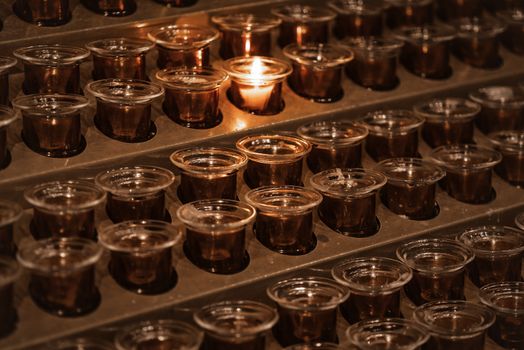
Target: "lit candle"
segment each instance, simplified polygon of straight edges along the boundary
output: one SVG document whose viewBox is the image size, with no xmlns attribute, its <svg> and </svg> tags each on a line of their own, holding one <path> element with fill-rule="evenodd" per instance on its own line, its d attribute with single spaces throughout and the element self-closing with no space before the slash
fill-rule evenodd
<svg viewBox="0 0 524 350">
<path fill-rule="evenodd" d="M 250 73 L 253 85 L 239 88 L 239 92 L 245 102 L 244 105 L 247 108 L 256 110 L 257 109 L 263 109 L 267 106 L 274 88 L 274 84 L 267 85 L 264 81 L 263 77 L 266 70 L 262 62 L 259 57 L 255 57 L 252 64 Z"/>
</svg>

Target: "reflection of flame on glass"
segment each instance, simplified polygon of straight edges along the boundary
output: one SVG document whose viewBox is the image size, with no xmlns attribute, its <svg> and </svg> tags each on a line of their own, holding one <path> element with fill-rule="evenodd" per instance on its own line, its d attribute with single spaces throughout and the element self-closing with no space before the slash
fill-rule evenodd
<svg viewBox="0 0 524 350">
<path fill-rule="evenodd" d="M 263 75 L 264 75 L 265 69 L 264 65 L 259 57 L 255 57 L 252 63 L 250 72 L 250 76 L 252 81 L 255 86 L 259 86 L 264 84 L 264 80 Z"/>
<path fill-rule="evenodd" d="M 246 32 L 244 36 L 245 42 L 244 52 L 245 56 L 250 56 L 251 54 L 251 41 L 252 37 L 250 32 L 247 33 Z"/>
<path fill-rule="evenodd" d="M 304 44 L 303 43 L 303 36 L 307 34 L 307 28 L 304 26 L 299 25 L 297 26 L 296 27 L 296 43 L 300 45 Z"/>
</svg>

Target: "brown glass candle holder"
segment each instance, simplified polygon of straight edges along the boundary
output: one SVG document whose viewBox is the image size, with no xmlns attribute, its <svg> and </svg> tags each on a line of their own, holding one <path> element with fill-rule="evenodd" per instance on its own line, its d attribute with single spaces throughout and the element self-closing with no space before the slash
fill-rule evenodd
<svg viewBox="0 0 524 350">
<path fill-rule="evenodd" d="M 349 327 L 345 332 L 346 337 L 353 346 L 360 350 L 385 349 L 395 349 L 397 350 L 406 349 L 414 350 L 419 349 L 428 341 L 429 337 L 426 330 L 412 320 L 397 318 L 388 318 L 386 319 L 380 319 L 361 321 Z"/>
<path fill-rule="evenodd" d="M 20 218 L 22 216 L 23 212 L 22 208 L 17 204 L 13 202 L 0 200 L 0 256 L 4 255 L 5 256 L 14 257 L 16 253 L 17 249 L 16 245 L 14 241 L 14 227 L 16 223 Z"/>
<path fill-rule="evenodd" d="M 437 13 L 440 19 L 444 21 L 450 21 L 462 18 L 468 18 L 479 17 L 482 15 L 483 7 L 482 0 L 441 0 L 437 2 Z"/>
<path fill-rule="evenodd" d="M 417 158 L 394 158 L 381 161 L 375 169 L 384 174 L 388 179 L 387 183 L 381 192 L 382 196 L 382 201 L 392 212 L 403 217 L 414 220 L 427 220 L 433 218 L 439 214 L 439 207 L 436 201 L 436 192 L 437 182 L 445 176 L 445 172 L 440 168 L 430 163 Z"/>
<path fill-rule="evenodd" d="M 274 284 L 267 289 L 267 294 L 277 305 L 279 319 L 272 331 L 279 344 L 285 347 L 290 345 L 302 343 L 329 342 L 339 343 L 336 331 L 337 319 L 337 307 L 348 299 L 348 291 L 331 279 L 320 277 L 305 277 L 284 280 Z"/>
<path fill-rule="evenodd" d="M 97 110 L 94 120 L 96 127 L 105 135 L 116 140 L 129 143 L 144 142 L 152 138 L 156 133 L 156 127 L 151 118 L 152 104 L 154 100 L 160 97 L 164 94 L 164 89 L 160 86 L 151 82 L 136 80 L 104 79 L 92 82 L 86 85 L 86 90 L 96 98 Z"/>
<path fill-rule="evenodd" d="M 481 88 L 469 94 L 469 98 L 475 102 L 480 104 L 482 109 L 476 121 L 477 126 L 483 133 L 487 134 L 495 131 L 510 130 L 524 130 L 524 92 L 516 87 L 508 86 L 491 86 L 489 87 Z"/>
<path fill-rule="evenodd" d="M 180 171 L 180 183 L 178 191 L 178 195 L 181 202 L 186 203 L 204 199 L 213 199 L 215 198 L 237 200 L 237 181 L 238 173 L 247 163 L 248 159 L 246 155 L 233 149 L 209 147 L 194 147 L 176 151 L 169 156 L 171 161 Z"/>
<path fill-rule="evenodd" d="M 418 146 L 419 130 L 424 122 L 424 119 L 407 110 L 390 110 L 386 111 L 376 111 L 368 114 L 359 122 L 368 129 L 369 133 L 366 139 L 365 147 L 367 152 L 375 161 L 379 161 L 391 158 L 408 157 L 420 157 L 418 150 Z"/>
<path fill-rule="evenodd" d="M 514 8 L 506 10 L 497 12 L 497 17 L 501 20 L 506 24 L 507 28 L 500 36 L 500 39 L 504 46 L 514 53 L 521 55 L 524 55 L 524 9 Z"/>
<path fill-rule="evenodd" d="M 488 331 L 489 336 L 500 345 L 508 349 L 520 349 L 524 347 L 524 334 L 522 330 L 524 327 L 524 282 L 506 282 L 504 283 L 492 283 L 481 288 L 479 292 L 480 301 L 494 312 L 496 316 L 496 320 L 494 324 Z"/>
<path fill-rule="evenodd" d="M 503 64 L 503 60 L 499 53 L 499 40 L 498 36 L 505 31 L 506 25 L 502 22 L 496 19 L 481 17 L 483 18 L 476 17 L 472 18 L 465 18 L 452 22 L 456 29 L 457 33 L 452 45 L 455 56 L 465 63 L 475 68 L 490 69 L 494 69 L 498 68 Z"/>
<path fill-rule="evenodd" d="M 420 306 L 413 312 L 414 320 L 423 327 L 431 336 L 428 342 L 425 344 L 424 349 L 431 350 L 450 349 L 448 350 L 463 349 L 484 349 L 486 331 L 495 322 L 495 316 L 493 312 L 484 306 L 464 301 L 439 301 L 428 303 Z"/>
<path fill-rule="evenodd" d="M 174 226 L 165 222 L 152 220 L 145 220 L 141 221 L 127 221 L 107 227 L 100 231 L 99 242 L 110 251 L 111 256 L 108 269 L 114 280 L 123 288 L 139 294 L 150 295 L 160 294 L 166 292 L 174 287 L 177 280 L 176 273 L 173 267 L 173 259 L 172 248 L 182 237 L 182 231 L 180 226 Z"/>
<path fill-rule="evenodd" d="M 37 45 L 17 49 L 13 51 L 13 55 L 21 60 L 24 65 L 24 72 L 23 93 L 28 94 L 44 93 L 79 94 L 82 92 L 80 85 L 80 63 L 90 55 L 89 51 L 83 48 L 56 44 L 58 45 Z"/>
<path fill-rule="evenodd" d="M 102 255 L 102 248 L 93 241 L 77 237 L 51 238 L 28 243 L 19 249 L 17 258 L 21 265 L 30 272 L 29 293 L 34 303 L 46 312 L 59 316 L 71 317 L 84 315 L 93 311 L 98 307 L 101 297 L 96 285 L 95 270 L 95 265 Z"/>
<path fill-rule="evenodd" d="M 30 227 L 32 235 L 37 239 L 42 239 L 52 237 L 80 237 L 96 241 L 97 235 L 95 224 L 95 208 L 106 199 L 106 194 L 89 181 L 80 181 L 60 181 L 43 183 L 27 189 L 24 193 L 24 197 L 29 204 L 33 207 L 33 216 Z"/>
<path fill-rule="evenodd" d="M 386 0 L 387 5 L 386 12 L 386 22 L 389 28 L 420 26 L 428 25 L 433 23 L 434 13 L 434 0 Z"/>
<path fill-rule="evenodd" d="M 379 91 L 392 90 L 400 83 L 396 73 L 397 69 L 397 62 L 403 42 L 395 39 L 381 38 L 369 37 L 371 38 L 359 38 L 346 41 L 345 44 L 348 45 L 354 54 L 354 58 L 346 67 L 346 73 L 354 82 L 366 88 Z"/>
<path fill-rule="evenodd" d="M 333 31 L 335 35 L 338 39 L 342 39 L 346 37 L 354 38 L 359 37 L 365 37 L 378 36 L 382 35 L 383 29 L 383 21 L 384 5 L 379 1 L 374 0 L 365 2 L 357 0 L 335 0 L 329 2 L 328 5 L 337 15 L 334 26 Z"/>
<path fill-rule="evenodd" d="M 186 225 L 186 240 L 184 246 L 185 255 L 193 264 L 202 269 L 216 274 L 231 274 L 239 272 L 245 269 L 249 263 L 249 256 L 246 250 L 246 226 L 255 219 L 256 211 L 252 206 L 235 200 L 219 199 L 211 199 L 192 202 L 180 207 L 177 211 L 177 218 Z"/>
<path fill-rule="evenodd" d="M 375 171 L 355 168 L 351 169 L 341 169 L 337 168 L 318 173 L 311 177 L 310 182 L 311 186 L 323 195 L 323 200 L 319 206 L 318 211 L 319 216 L 323 223 L 333 230 L 344 235 L 354 237 L 361 237 L 373 235 L 379 230 L 380 224 L 376 216 L 376 209 L 377 191 L 384 186 L 387 180 L 383 174 Z"/>
<path fill-rule="evenodd" d="M 341 84 L 344 66 L 353 59 L 353 53 L 344 47 L 331 44 L 308 44 L 304 45 L 290 44 L 283 49 L 283 54 L 291 60 L 293 69 L 291 74 L 288 78 L 288 83 L 292 90 L 299 95 L 313 101 L 326 103 L 338 101 L 343 97 L 344 93 Z"/>
<path fill-rule="evenodd" d="M 438 147 L 443 145 L 460 144 L 470 144 L 474 143 L 474 120 L 479 114 L 481 110 L 480 105 L 471 101 L 460 98 L 439 98 L 417 104 L 413 108 L 415 114 L 424 118 L 425 122 L 422 128 L 422 136 L 425 142 L 432 148 Z"/>
<path fill-rule="evenodd" d="M 453 300 L 465 300 L 464 289 L 466 266 L 474 259 L 474 253 L 469 248 L 454 240 L 444 239 L 425 239 L 413 241 L 402 245 L 396 251 L 397 258 L 406 264 L 412 270 L 413 276 L 412 280 L 404 286 L 405 293 L 415 305 L 421 305 L 432 301 Z"/>
<path fill-rule="evenodd" d="M 277 42 L 281 48 L 293 43 L 300 45 L 312 43 L 328 43 L 330 35 L 330 25 L 336 16 L 336 14 L 327 8 L 296 4 L 291 4 L 278 7 L 272 9 L 271 13 L 281 19 L 280 32 Z"/>
<path fill-rule="evenodd" d="M 349 298 L 340 306 L 340 310 L 345 319 L 351 324 L 364 320 L 375 319 L 380 319 L 401 316 L 400 305 L 401 288 L 412 279 L 412 274 L 409 268 L 397 260 L 381 257 L 367 257 L 347 260 L 337 264 L 332 268 L 331 273 L 334 279 L 339 283 L 349 289 Z"/>
<path fill-rule="evenodd" d="M 257 188 L 246 193 L 245 201 L 257 209 L 257 214 L 254 229 L 257 239 L 266 247 L 281 254 L 294 255 L 302 255 L 308 253 L 316 247 L 317 240 L 313 230 L 313 210 L 322 202 L 322 196 L 316 191 L 302 187 L 294 186 L 266 186 Z"/>
<path fill-rule="evenodd" d="M 521 271 L 524 248 L 524 236 L 522 231 L 506 226 L 482 226 L 467 230 L 459 235 L 458 239 L 472 250 L 475 255 L 473 262 L 468 267 L 468 274 L 473 283 L 479 287 L 483 286 L 490 283 L 521 280 Z"/>
<path fill-rule="evenodd" d="M 428 25 L 428 26 L 405 28 L 398 30 L 394 33 L 397 38 L 405 42 L 401 52 L 400 61 L 408 71 L 420 77 L 428 79 L 445 79 L 451 76 L 452 69 L 449 63 L 450 57 L 450 46 L 451 42 L 455 36 L 455 30 L 451 27 L 440 25 Z"/>
<path fill-rule="evenodd" d="M 114 223 L 130 220 L 161 220 L 170 221 L 170 216 L 166 209 L 165 200 L 165 193 L 168 187 L 173 183 L 175 178 L 172 172 L 164 168 L 152 166 L 137 166 L 133 167 L 125 167 L 104 172 L 99 173 L 95 178 L 95 184 L 107 192 L 107 199 L 106 210 L 109 217 Z"/>
<path fill-rule="evenodd" d="M 307 163 L 310 170 L 315 173 L 335 168 L 357 168 L 362 167 L 361 161 L 362 157 L 362 143 L 368 134 L 367 128 L 352 122 L 346 121 L 325 121 L 323 122 L 315 122 L 301 126 L 296 130 L 299 136 L 312 144 L 312 150 L 307 157 Z"/>
<path fill-rule="evenodd" d="M 0 105 L 9 105 L 9 91 L 10 93 L 9 84 L 9 73 L 12 68 L 17 64 L 17 60 L 15 58 L 0 56 Z"/>
<path fill-rule="evenodd" d="M 431 152 L 429 156 L 431 160 L 443 168 L 446 172 L 446 176 L 442 182 L 443 187 L 449 195 L 459 201 L 471 204 L 483 204 L 492 201 L 495 197 L 495 192 L 491 185 L 493 168 L 501 161 L 502 157 L 499 152 L 486 148 L 469 144 L 464 145 L 456 145 L 442 146 L 435 149 Z"/>
<path fill-rule="evenodd" d="M 14 302 L 15 295 L 14 286 L 20 274 L 20 269 L 16 261 L 6 257 L 0 256 L 0 338 L 6 336 L 15 330 L 18 317 Z"/>
<path fill-rule="evenodd" d="M 21 110 L 22 118 L 22 137 L 25 143 L 32 151 L 48 157 L 61 158 L 74 156 L 82 152 L 86 146 L 86 142 L 81 132 L 81 117 L 82 111 L 88 104 L 88 99 L 80 95 L 68 94 L 36 94 L 16 97 L 12 102 L 14 108 Z"/>
<path fill-rule="evenodd" d="M 9 127 L 12 123 L 18 119 L 17 115 L 15 114 L 13 110 L 5 106 L 0 105 L 0 170 L 6 168 L 9 164 L 11 160 L 11 156 L 8 149 L 7 140 L 7 134 Z"/>
<path fill-rule="evenodd" d="M 222 35 L 220 50 L 220 55 L 223 60 L 239 56 L 271 56 L 272 46 L 272 32 L 280 25 L 281 21 L 279 18 L 264 16 L 248 13 L 237 13 L 233 14 L 219 15 L 211 17 L 211 21 L 217 26 Z"/>
<path fill-rule="evenodd" d="M 94 80 L 108 79 L 112 78 L 119 79 L 129 79 L 148 80 L 146 69 L 146 55 L 155 45 L 149 41 L 129 38 L 112 38 L 93 41 L 85 45 L 91 51 L 93 60 L 93 67 L 92 76 Z"/>
<path fill-rule="evenodd" d="M 185 24 L 180 25 L 172 25 L 159 28 L 148 33 L 148 39 L 155 43 L 158 53 L 157 65 L 159 69 L 187 67 L 210 67 L 210 45 L 220 38 L 220 33 L 215 29 L 208 27 Z"/>
<path fill-rule="evenodd" d="M 266 349 L 266 333 L 274 326 L 278 319 L 278 315 L 275 309 L 259 302 L 244 300 L 237 301 L 228 301 L 215 303 L 207 305 L 202 308 L 193 315 L 194 320 L 201 328 L 205 330 L 205 336 L 201 350 L 261 350 Z"/>
<path fill-rule="evenodd" d="M 116 17 L 121 17 L 130 15 L 134 13 L 137 8 L 137 4 L 135 0 L 81 0 L 82 4 L 88 9 L 94 12 L 105 16 Z"/>
<path fill-rule="evenodd" d="M 62 350 L 114 350 L 113 344 L 109 341 L 93 338 L 76 338 L 74 339 L 61 340 L 53 342 L 48 345 L 49 349 Z"/>
<path fill-rule="evenodd" d="M 16 0 L 13 5 L 13 11 L 18 17 L 27 22 L 40 26 L 57 26 L 62 25 L 70 21 L 71 15 L 69 0 L 54 0 L 50 1 L 30 0 Z"/>
<path fill-rule="evenodd" d="M 165 98 L 163 104 L 164 113 L 172 120 L 181 125 L 191 128 L 211 128 L 221 123 L 222 119 L 222 114 L 219 108 L 220 92 L 220 87 L 226 80 L 228 76 L 224 71 L 211 68 L 181 68 L 177 69 L 168 69 L 157 72 L 156 77 L 165 90 Z"/>
<path fill-rule="evenodd" d="M 164 320 L 145 321 L 131 325 L 123 329 L 116 334 L 114 342 L 117 350 L 156 349 L 187 350 L 198 350 L 202 342 L 202 333 L 193 326 L 187 323 L 170 319 Z"/>
<path fill-rule="evenodd" d="M 261 135 L 245 136 L 236 142 L 236 146 L 238 150 L 246 154 L 249 160 L 244 175 L 244 180 L 250 188 L 257 188 L 263 186 L 274 186 L 289 185 L 302 186 L 302 175 L 303 159 L 311 152 L 311 144 L 301 138 L 289 135 Z"/>
<path fill-rule="evenodd" d="M 502 161 L 495 166 L 495 170 L 497 174 L 512 185 L 520 187 L 524 187 L 524 131 L 513 131 L 502 131 L 491 133 L 488 136 L 495 149 L 502 154 Z"/>
<path fill-rule="evenodd" d="M 292 68 L 290 64 L 282 60 L 274 58 L 258 56 L 251 57 L 239 57 L 230 59 L 225 61 L 224 70 L 228 73 L 231 78 L 231 85 L 228 91 L 228 96 L 230 100 L 236 107 L 249 113 L 260 115 L 272 115 L 277 114 L 283 110 L 284 106 L 284 101 L 282 98 L 282 88 L 283 82 L 292 72 Z"/>
</svg>

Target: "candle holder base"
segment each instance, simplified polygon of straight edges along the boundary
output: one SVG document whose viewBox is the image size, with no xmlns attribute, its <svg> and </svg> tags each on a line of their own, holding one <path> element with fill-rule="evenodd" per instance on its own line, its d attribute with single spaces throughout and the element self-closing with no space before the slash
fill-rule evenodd
<svg viewBox="0 0 524 350">
<path fill-rule="evenodd" d="M 81 135 L 80 142 L 77 148 L 73 149 L 66 150 L 62 149 L 58 150 L 48 150 L 31 146 L 27 139 L 22 131 L 21 137 L 24 142 L 27 146 L 29 148 L 33 151 L 44 156 L 52 158 L 66 158 L 75 156 L 83 152 L 87 145 L 86 141 L 83 135 Z M 1 170 L 1 165 L 0 168 Z"/>
<path fill-rule="evenodd" d="M 240 272 L 246 269 L 250 262 L 250 258 L 248 252 L 246 251 L 241 264 L 237 267 L 232 267 L 230 261 L 223 263 L 215 263 L 209 262 L 205 263 L 200 259 L 193 257 L 186 241 L 183 245 L 183 250 L 185 255 L 188 259 L 193 264 L 199 268 L 212 273 L 224 275 L 235 274 Z"/>
<path fill-rule="evenodd" d="M 312 251 L 316 248 L 318 240 L 314 232 L 312 234 L 312 238 L 308 245 L 304 247 L 304 246 L 297 248 L 293 247 L 289 248 L 276 248 L 272 246 L 266 244 L 259 239 L 256 230 L 256 223 L 253 226 L 253 232 L 257 238 L 257 240 L 267 248 L 271 250 L 284 255 L 297 256 L 304 255 Z"/>
<path fill-rule="evenodd" d="M 108 137 L 115 140 L 127 143 L 138 143 L 145 142 L 151 139 L 156 135 L 157 131 L 156 125 L 152 120 L 150 123 L 150 127 L 148 133 L 143 135 L 128 136 L 124 136 L 116 135 L 105 130 L 102 126 L 103 125 L 100 120 L 99 114 L 96 114 L 94 118 L 94 123 L 98 130 Z"/>
</svg>

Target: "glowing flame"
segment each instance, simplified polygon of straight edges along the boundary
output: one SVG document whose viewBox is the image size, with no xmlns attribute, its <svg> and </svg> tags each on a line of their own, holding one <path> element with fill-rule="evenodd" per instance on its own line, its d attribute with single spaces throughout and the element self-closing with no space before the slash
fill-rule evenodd
<svg viewBox="0 0 524 350">
<path fill-rule="evenodd" d="M 256 85 L 262 85 L 264 80 L 263 76 L 265 71 L 265 69 L 264 65 L 259 57 L 255 57 L 253 60 L 251 67 L 250 74 L 252 80 L 255 86 Z"/>
</svg>

